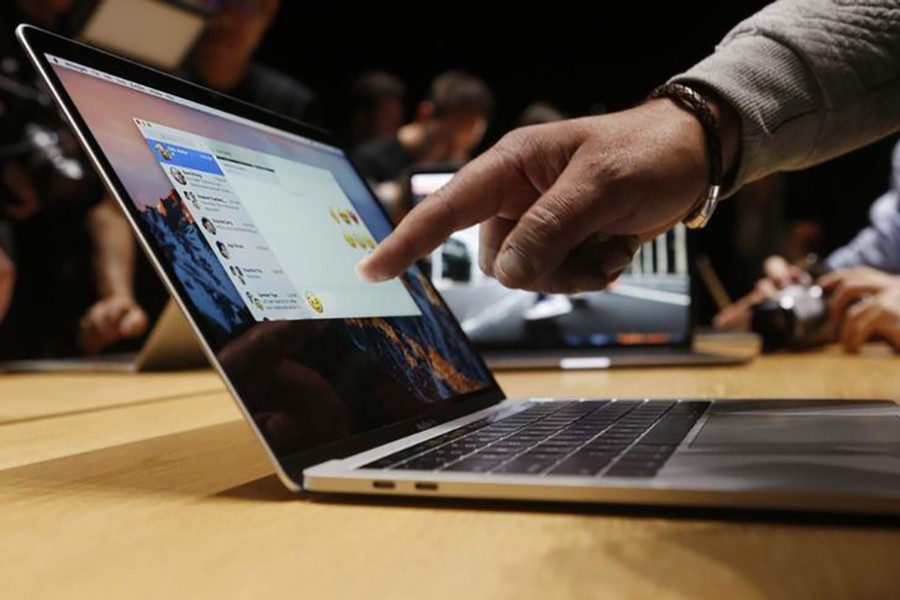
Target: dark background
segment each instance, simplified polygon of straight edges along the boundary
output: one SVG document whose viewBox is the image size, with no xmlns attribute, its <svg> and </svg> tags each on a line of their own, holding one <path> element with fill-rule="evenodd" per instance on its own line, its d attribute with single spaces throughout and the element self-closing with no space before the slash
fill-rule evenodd
<svg viewBox="0 0 900 600">
<path fill-rule="evenodd" d="M 420 3 L 415 4 L 330 2 L 316 4 L 286 0 L 258 55 L 259 61 L 289 73 L 315 90 L 320 98 L 320 120 L 330 129 L 341 130 L 347 91 L 354 75 L 366 69 L 382 69 L 394 73 L 408 84 L 408 117 L 416 103 L 426 92 L 431 79 L 446 69 L 462 68 L 486 79 L 498 101 L 487 142 L 494 140 L 514 124 L 521 110 L 535 100 L 549 100 L 573 117 L 588 114 L 598 108 L 621 109 L 640 101 L 649 90 L 711 53 L 718 42 L 733 26 L 768 3 L 759 1 L 672 3 L 621 2 L 613 3 L 533 3 L 531 8 L 504 3 L 502 8 L 488 2 Z"/>
<path fill-rule="evenodd" d="M 415 106 L 427 93 L 430 80 L 447 69 L 463 69 L 484 78 L 496 97 L 496 107 L 482 149 L 486 148 L 514 126 L 524 108 L 536 101 L 548 101 L 573 117 L 625 109 L 641 101 L 651 89 L 711 54 L 720 40 L 740 22 L 770 3 L 761 1 L 650 3 L 644 2 L 534 3 L 529 7 L 462 0 L 451 3 L 417 4 L 328 2 L 315 5 L 283 0 L 281 11 L 257 55 L 257 60 L 291 75 L 312 88 L 320 98 L 315 121 L 340 135 L 345 132 L 348 94 L 353 77 L 364 70 L 379 69 L 394 73 L 407 84 L 407 118 L 413 118 Z M 868 224 L 868 205 L 889 186 L 890 154 L 896 135 L 877 144 L 790 178 L 784 204 L 787 221 L 814 220 L 823 226 L 820 257 L 849 241 L 856 232 Z M 709 255 L 733 299 L 748 292 L 761 273 L 761 264 L 742 264 L 734 252 L 735 233 L 740 224 L 734 207 L 728 201 L 720 207 L 714 226 L 694 235 L 699 252 Z M 701 293 L 698 318 L 706 323 L 716 311 L 710 299 Z"/>
</svg>

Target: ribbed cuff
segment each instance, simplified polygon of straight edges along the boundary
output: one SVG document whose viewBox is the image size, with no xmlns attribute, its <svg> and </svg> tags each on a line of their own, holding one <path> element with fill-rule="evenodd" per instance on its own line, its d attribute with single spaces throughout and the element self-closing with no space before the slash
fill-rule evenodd
<svg viewBox="0 0 900 600">
<path fill-rule="evenodd" d="M 731 38 L 713 54 L 684 73 L 672 78 L 669 82 L 700 85 L 713 90 L 732 105 L 741 120 L 742 129 L 739 162 L 723 191 L 723 196 L 732 195 L 745 184 L 778 170 L 798 164 L 812 152 L 818 132 L 819 119 L 816 113 L 822 107 L 819 86 L 809 70 L 796 53 L 787 46 L 773 39 L 759 35 L 744 35 Z"/>
</svg>

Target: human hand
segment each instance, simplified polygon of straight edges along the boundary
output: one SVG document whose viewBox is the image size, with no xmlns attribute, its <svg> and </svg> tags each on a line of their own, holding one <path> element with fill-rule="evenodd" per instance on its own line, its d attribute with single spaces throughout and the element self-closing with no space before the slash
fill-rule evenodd
<svg viewBox="0 0 900 600">
<path fill-rule="evenodd" d="M 758 281 L 752 291 L 721 311 L 715 316 L 713 324 L 717 329 L 734 330 L 749 330 L 751 325 L 753 309 L 762 302 L 776 297 L 781 290 L 792 285 L 808 285 L 812 283 L 811 278 L 807 272 L 792 264 L 782 257 L 773 255 L 767 258 L 763 265 L 764 277 Z"/>
<path fill-rule="evenodd" d="M 2 250 L 0 250 L 0 320 L 1 322 L 9 308 L 12 298 L 15 280 L 15 269 L 13 264 Z"/>
<path fill-rule="evenodd" d="M 481 223 L 480 266 L 506 286 L 553 293 L 567 293 L 604 288 L 628 266 L 641 241 L 650 239 L 681 221 L 695 206 L 709 179 L 704 131 L 695 117 L 668 100 L 656 100 L 621 113 L 523 128 L 508 134 L 495 146 L 463 168 L 447 185 L 411 211 L 390 236 L 358 266 L 360 276 L 373 282 L 395 277 L 457 230 Z M 739 136 L 736 118 L 728 107 L 720 109 L 726 170 L 736 157 Z"/>
<path fill-rule="evenodd" d="M 823 276 L 817 282 L 829 295 L 829 315 L 832 322 L 840 325 L 852 304 L 887 289 L 900 285 L 900 277 L 869 267 L 857 267 L 835 271 Z"/>
<path fill-rule="evenodd" d="M 245 75 L 251 59 L 280 6 L 280 0 L 229 0 L 215 17 L 192 53 L 190 63 L 194 71 L 206 85 L 221 90 L 230 90 L 240 83 Z"/>
<path fill-rule="evenodd" d="M 135 338 L 145 333 L 148 329 L 149 321 L 147 314 L 136 302 L 133 298 L 125 296 L 112 296 L 98 301 L 89 309 L 80 322 L 80 344 L 84 352 L 90 355 L 97 354 L 107 347 L 121 340 Z"/>
<path fill-rule="evenodd" d="M 840 341 L 848 352 L 856 353 L 867 340 L 882 339 L 892 346 L 895 351 L 900 352 L 900 283 L 896 283 L 872 296 L 866 297 L 848 308 L 840 332 Z"/>
</svg>

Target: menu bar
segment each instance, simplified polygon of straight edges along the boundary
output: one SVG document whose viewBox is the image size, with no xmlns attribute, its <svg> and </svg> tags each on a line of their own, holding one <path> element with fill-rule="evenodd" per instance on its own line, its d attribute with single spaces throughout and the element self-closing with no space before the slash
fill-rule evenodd
<svg viewBox="0 0 900 600">
<path fill-rule="evenodd" d="M 297 142 L 338 155 L 343 155 L 337 147 L 322 143 L 222 111 L 145 86 L 62 58 L 47 54 L 46 57 L 51 64 L 90 76 L 174 103 L 267 132 Z"/>
</svg>

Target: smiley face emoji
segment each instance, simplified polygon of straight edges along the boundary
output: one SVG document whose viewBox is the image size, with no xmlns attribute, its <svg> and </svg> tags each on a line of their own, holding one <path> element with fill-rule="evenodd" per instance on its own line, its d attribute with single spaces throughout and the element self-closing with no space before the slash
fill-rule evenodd
<svg viewBox="0 0 900 600">
<path fill-rule="evenodd" d="M 159 156 L 165 161 L 172 161 L 172 153 L 166 148 L 160 144 L 155 144 L 155 148 Z"/>
<path fill-rule="evenodd" d="M 305 298 L 307 303 L 312 310 L 321 315 L 324 311 L 324 306 L 320 298 L 310 291 L 306 291 L 305 294 Z"/>
<path fill-rule="evenodd" d="M 340 224 L 340 218 L 335 208 L 330 208 L 329 211 L 330 216 L 332 220 L 333 220 L 335 224 Z"/>
<path fill-rule="evenodd" d="M 345 224 L 350 225 L 351 221 L 350 217 L 347 211 L 343 211 L 338 212 L 341 219 Z"/>
<path fill-rule="evenodd" d="M 350 245 L 353 249 L 357 248 L 358 244 L 352 233 L 345 231 L 344 234 L 344 238 L 348 245 Z"/>
</svg>

